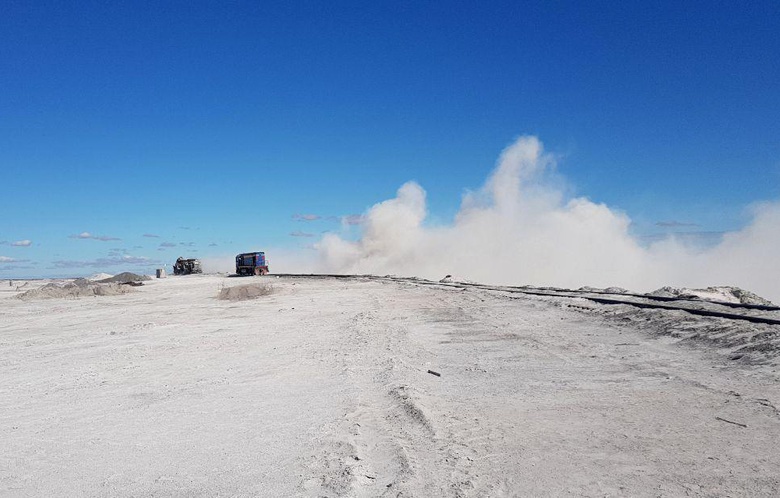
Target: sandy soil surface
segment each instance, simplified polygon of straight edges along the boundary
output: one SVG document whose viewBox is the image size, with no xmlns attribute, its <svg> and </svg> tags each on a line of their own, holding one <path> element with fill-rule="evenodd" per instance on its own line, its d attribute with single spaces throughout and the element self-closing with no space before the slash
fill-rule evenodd
<svg viewBox="0 0 780 498">
<path fill-rule="evenodd" d="M 691 340 L 691 333 L 675 334 L 675 323 L 712 332 L 721 319 L 681 316 L 685 312 L 602 306 L 584 301 L 386 280 L 250 277 L 245 280 L 205 274 L 149 281 L 126 294 L 75 299 L 19 300 L 15 296 L 44 282 L 0 286 L 0 496 L 467 496 L 776 496 L 780 494 L 780 387 L 776 358 L 771 355 L 758 362 L 736 361 L 719 349 L 716 332 L 706 340 Z M 217 299 L 224 289 L 254 282 L 270 287 L 259 293 L 232 293 L 257 299 Z M 762 327 L 760 337 L 778 337 L 777 325 Z"/>
</svg>

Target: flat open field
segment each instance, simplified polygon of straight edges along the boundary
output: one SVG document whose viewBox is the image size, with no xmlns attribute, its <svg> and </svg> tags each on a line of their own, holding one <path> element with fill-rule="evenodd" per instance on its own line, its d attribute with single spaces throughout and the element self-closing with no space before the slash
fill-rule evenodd
<svg viewBox="0 0 780 498">
<path fill-rule="evenodd" d="M 0 496 L 416 496 L 779 496 L 780 484 L 780 388 L 776 354 L 772 347 L 744 348 L 745 344 L 776 340 L 780 327 L 620 305 L 604 305 L 583 299 L 513 294 L 501 291 L 376 278 L 251 277 L 242 279 L 209 274 L 152 280 L 124 295 L 75 298 L 17 300 L 22 290 L 6 283 L 0 290 Z M 222 289 L 249 284 L 267 286 L 257 299 L 234 301 L 216 299 Z"/>
</svg>

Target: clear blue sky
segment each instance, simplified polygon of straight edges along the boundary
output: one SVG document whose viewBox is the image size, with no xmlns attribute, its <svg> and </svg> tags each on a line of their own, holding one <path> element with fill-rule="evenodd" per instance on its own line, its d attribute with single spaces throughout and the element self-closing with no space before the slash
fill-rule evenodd
<svg viewBox="0 0 780 498">
<path fill-rule="evenodd" d="M 291 249 L 311 244 L 322 231 L 340 229 L 338 217 L 360 213 L 374 203 L 389 198 L 404 181 L 417 180 L 428 192 L 433 221 L 445 223 L 455 214 L 463 191 L 480 187 L 502 149 L 520 134 L 535 134 L 562 159 L 558 167 L 578 194 L 628 212 L 638 236 L 666 231 L 657 222 L 696 224 L 687 230 L 729 231 L 746 223 L 745 207 L 756 201 L 780 199 L 780 3 L 773 1 L 731 2 L 322 2 L 247 2 L 40 1 L 4 0 L 0 8 L 0 278 L 129 270 L 137 257 L 170 263 L 179 255 L 210 256 L 274 247 Z M 321 215 L 317 221 L 300 221 L 295 215 Z"/>
</svg>

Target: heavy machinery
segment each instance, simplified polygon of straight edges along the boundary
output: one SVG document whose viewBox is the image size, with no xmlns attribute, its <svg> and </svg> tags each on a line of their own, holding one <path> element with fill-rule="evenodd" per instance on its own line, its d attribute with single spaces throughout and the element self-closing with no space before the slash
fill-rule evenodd
<svg viewBox="0 0 780 498">
<path fill-rule="evenodd" d="M 202 273 L 201 262 L 197 259 L 190 259 L 179 257 L 176 262 L 173 266 L 173 271 L 174 275 L 183 275 L 195 273 Z"/>
<path fill-rule="evenodd" d="M 269 273 L 268 264 L 264 252 L 252 252 L 250 253 L 244 253 L 236 255 L 236 275 L 265 275 Z"/>
</svg>

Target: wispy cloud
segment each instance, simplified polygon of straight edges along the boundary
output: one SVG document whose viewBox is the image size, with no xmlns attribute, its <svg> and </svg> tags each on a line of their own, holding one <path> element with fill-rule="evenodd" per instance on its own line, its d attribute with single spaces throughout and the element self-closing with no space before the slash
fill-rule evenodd
<svg viewBox="0 0 780 498">
<path fill-rule="evenodd" d="M 666 228 L 677 228 L 694 227 L 698 227 L 699 225 L 695 223 L 689 223 L 676 221 L 672 220 L 673 221 L 660 221 L 656 223 L 656 226 Z"/>
<path fill-rule="evenodd" d="M 22 265 L 10 264 L 8 265 L 4 265 L 0 266 L 0 272 L 5 272 L 14 270 L 29 269 L 33 269 L 33 267 L 29 265 Z"/>
<path fill-rule="evenodd" d="M 127 255 L 121 256 L 121 263 L 138 264 L 147 264 L 151 262 L 151 259 L 147 257 L 143 257 Z"/>
<path fill-rule="evenodd" d="M 25 240 L 16 241 L 11 243 L 11 246 L 20 247 L 28 247 L 32 245 L 32 241 L 30 240 L 25 239 Z"/>
<path fill-rule="evenodd" d="M 294 231 L 289 234 L 289 235 L 295 237 L 312 237 L 315 235 L 310 233 L 299 231 Z"/>
<path fill-rule="evenodd" d="M 159 238 L 159 235 L 146 233 L 147 234 L 143 234 L 143 237 L 150 238 Z"/>
<path fill-rule="evenodd" d="M 0 256 L 0 263 L 15 263 L 29 261 L 27 260 L 20 260 L 15 258 L 4 256 Z"/>
<path fill-rule="evenodd" d="M 155 262 L 149 258 L 127 255 L 117 257 L 100 258 L 93 260 L 59 260 L 53 261 L 54 268 L 60 269 L 73 268 L 101 268 L 124 265 L 141 266 L 154 264 Z"/>
<path fill-rule="evenodd" d="M 209 243 L 209 247 L 216 247 L 219 245 L 215 243 L 211 243 L 210 245 Z"/>
<path fill-rule="evenodd" d="M 160 248 L 167 248 L 176 247 L 176 244 L 171 242 L 163 242 L 160 244 Z"/>
<path fill-rule="evenodd" d="M 192 247 L 195 245 L 194 242 L 180 242 L 179 245 L 181 246 Z"/>
<path fill-rule="evenodd" d="M 102 236 L 94 235 L 89 232 L 82 232 L 82 233 L 68 236 L 71 238 L 80 239 L 85 239 L 83 240 L 89 239 L 101 241 L 116 241 L 121 240 L 120 238 L 107 236 Z"/>
<path fill-rule="evenodd" d="M 314 214 L 294 214 L 291 218 L 297 221 L 301 221 L 305 222 L 314 221 L 318 220 L 322 218 L 322 216 Z"/>
<path fill-rule="evenodd" d="M 365 219 L 363 215 L 351 214 L 353 215 L 348 215 L 341 217 L 341 222 L 346 225 L 360 225 L 364 223 Z"/>
<path fill-rule="evenodd" d="M 654 243 L 667 240 L 675 240 L 694 247 L 709 247 L 720 243 L 728 232 L 718 231 L 681 231 L 679 232 L 653 234 L 638 236 L 637 239 L 646 243 Z"/>
</svg>

